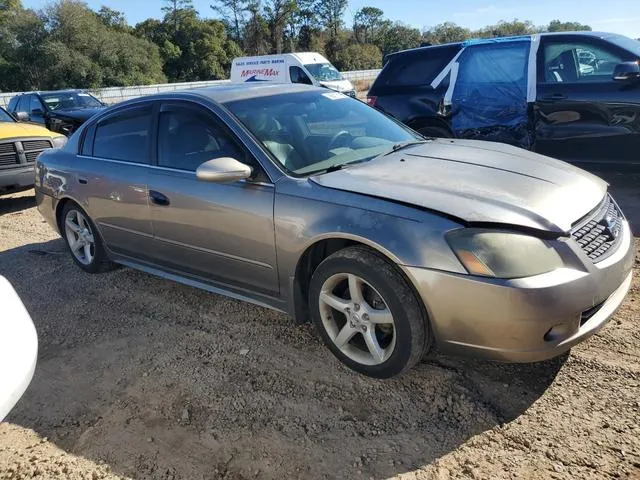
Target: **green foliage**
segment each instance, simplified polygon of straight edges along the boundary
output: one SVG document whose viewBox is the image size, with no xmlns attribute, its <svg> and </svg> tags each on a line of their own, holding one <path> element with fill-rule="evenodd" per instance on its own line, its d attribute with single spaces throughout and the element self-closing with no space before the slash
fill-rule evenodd
<svg viewBox="0 0 640 480">
<path fill-rule="evenodd" d="M 374 42 L 382 52 L 383 57 L 391 53 L 420 46 L 422 41 L 422 37 L 419 30 L 405 25 L 399 22 L 393 23 L 389 21 L 384 21 L 374 39 Z"/>
<path fill-rule="evenodd" d="M 103 17 L 89 9 L 83 2 L 65 0 L 53 4 L 40 13 L 20 8 L 13 10 L 3 21 L 0 39 L 0 57 L 4 59 L 0 74 L 0 90 L 46 89 L 75 87 L 88 88 L 104 86 L 116 86 L 162 82 L 166 79 L 162 73 L 160 56 L 157 47 L 147 41 L 137 38 L 119 27 L 106 25 Z"/>
<path fill-rule="evenodd" d="M 94 12 L 82 0 L 57 0 L 41 11 L 24 9 L 20 0 L 0 0 L 0 90 L 48 89 L 74 87 L 89 88 L 183 81 L 193 81 L 227 78 L 232 58 L 242 55 L 259 55 L 292 51 L 314 51 L 324 54 L 341 70 L 380 68 L 384 56 L 390 53 L 419 46 L 423 43 L 438 44 L 461 41 L 470 38 L 529 34 L 541 31 L 591 30 L 588 25 L 553 20 L 549 25 L 536 29 L 530 21 L 502 21 L 474 32 L 448 21 L 421 32 L 413 27 L 386 19 L 382 10 L 373 6 L 364 6 L 355 12 L 353 27 L 345 30 L 343 20 L 349 0 L 211 0 L 211 11 L 218 19 L 201 18 L 190 0 L 161 0 L 164 19 L 147 19 L 133 27 L 128 24 L 122 12 L 103 6 Z"/>
<path fill-rule="evenodd" d="M 463 41 L 472 37 L 472 32 L 468 29 L 451 22 L 447 22 L 437 25 L 427 30 L 423 33 L 423 42 L 434 45 Z"/>
<path fill-rule="evenodd" d="M 354 43 L 339 51 L 334 55 L 333 60 L 334 64 L 338 69 L 343 71 L 358 70 L 362 70 L 380 68 L 382 64 L 382 54 L 379 48 L 375 45 L 369 44 Z"/>
<path fill-rule="evenodd" d="M 578 22 L 562 22 L 559 20 L 552 20 L 546 28 L 541 29 L 541 31 L 553 32 L 576 31 L 590 31 L 593 29 L 588 25 L 582 24 Z"/>
<path fill-rule="evenodd" d="M 377 28 L 383 21 L 384 17 L 384 13 L 380 8 L 365 6 L 358 11 L 354 16 L 354 22 L 353 29 L 356 40 L 362 43 L 366 43 L 372 40 L 376 33 Z"/>
</svg>

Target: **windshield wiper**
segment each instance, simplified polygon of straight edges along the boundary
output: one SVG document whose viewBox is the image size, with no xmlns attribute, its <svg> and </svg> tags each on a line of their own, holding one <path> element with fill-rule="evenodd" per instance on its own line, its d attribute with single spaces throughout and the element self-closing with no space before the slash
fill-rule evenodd
<svg viewBox="0 0 640 480">
<path fill-rule="evenodd" d="M 415 140 L 411 140 L 404 142 L 398 143 L 393 145 L 392 150 L 390 151 L 386 154 L 384 155 L 388 155 L 395 152 L 414 145 L 425 143 L 428 141 L 426 140 L 421 140 L 417 139 Z"/>
</svg>

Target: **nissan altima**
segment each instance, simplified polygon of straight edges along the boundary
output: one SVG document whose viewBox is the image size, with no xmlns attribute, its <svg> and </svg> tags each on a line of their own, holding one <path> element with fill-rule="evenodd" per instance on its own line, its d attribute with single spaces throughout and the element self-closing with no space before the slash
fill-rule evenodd
<svg viewBox="0 0 640 480">
<path fill-rule="evenodd" d="M 510 146 L 487 142 L 425 138 L 361 102 L 326 89 L 297 85 L 231 85 L 139 98 L 110 108 L 83 124 L 63 148 L 42 152 L 36 163 L 36 192 L 39 211 L 66 241 L 73 262 L 91 274 L 122 265 L 289 313 L 299 322 L 311 320 L 330 351 L 350 368 L 373 377 L 392 377 L 412 367 L 431 349 L 504 361 L 524 362 L 541 360 L 563 353 L 601 328 L 621 303 L 630 285 L 633 254 L 629 224 L 602 180 L 571 165 Z"/>
</svg>

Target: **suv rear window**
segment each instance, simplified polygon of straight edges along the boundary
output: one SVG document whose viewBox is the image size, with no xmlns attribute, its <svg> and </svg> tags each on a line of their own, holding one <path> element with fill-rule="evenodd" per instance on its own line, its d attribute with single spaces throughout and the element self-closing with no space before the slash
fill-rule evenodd
<svg viewBox="0 0 640 480">
<path fill-rule="evenodd" d="M 433 80 L 452 59 L 460 49 L 460 45 L 451 45 L 447 46 L 426 48 L 392 56 L 380 75 L 377 81 L 377 86 L 383 87 L 396 86 L 421 86 L 430 84 Z"/>
</svg>

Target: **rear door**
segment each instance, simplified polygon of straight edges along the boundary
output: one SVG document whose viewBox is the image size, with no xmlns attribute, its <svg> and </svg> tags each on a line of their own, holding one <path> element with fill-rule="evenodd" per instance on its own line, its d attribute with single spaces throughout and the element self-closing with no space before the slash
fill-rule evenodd
<svg viewBox="0 0 640 480">
<path fill-rule="evenodd" d="M 76 175 L 72 188 L 82 202 L 86 204 L 89 215 L 97 225 L 109 249 L 119 254 L 144 260 L 149 260 L 149 253 L 152 247 L 152 229 L 149 210 L 147 182 L 151 160 L 151 137 L 153 104 L 149 102 L 121 109 L 88 128 L 84 137 L 80 157 L 74 168 Z"/>
<path fill-rule="evenodd" d="M 532 42 L 529 36 L 500 40 L 482 40 L 467 45 L 458 58 L 456 68 L 452 69 L 451 84 L 445 99 L 445 104 L 450 104 L 451 124 L 456 137 L 502 142 L 527 149 L 531 148 L 533 141 L 531 129 L 532 118 L 528 100 L 529 68 L 529 60 Z"/>
<path fill-rule="evenodd" d="M 195 103 L 186 101 L 163 102 L 160 110 L 157 131 L 157 163 L 148 179 L 151 215 L 155 237 L 154 246 L 155 262 L 168 269 L 239 288 L 248 288 L 270 294 L 278 292 L 273 213 L 275 189 L 248 151 L 244 149 L 241 143 L 212 111 Z M 197 180 L 195 172 L 200 163 L 220 157 L 232 157 L 253 167 L 257 181 L 239 181 L 227 183 L 214 183 Z"/>
<path fill-rule="evenodd" d="M 637 61 L 633 54 L 600 38 L 584 35 L 542 36 L 538 57 L 538 67 L 536 141 L 535 150 L 540 153 L 572 162 L 605 164 L 639 162 L 640 140 L 640 83 L 626 83 L 613 80 L 613 72 L 616 65 L 626 61 Z"/>
</svg>

